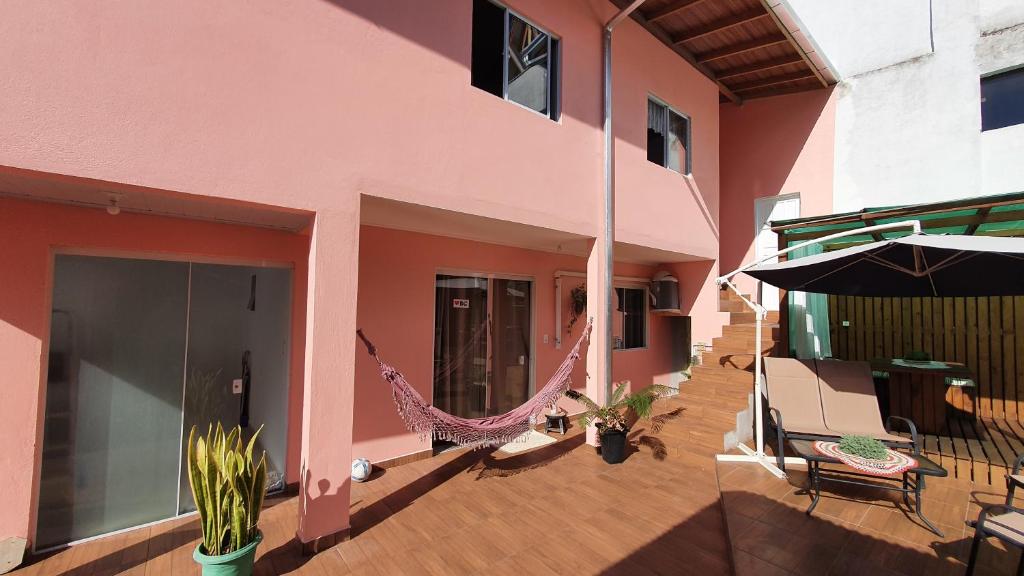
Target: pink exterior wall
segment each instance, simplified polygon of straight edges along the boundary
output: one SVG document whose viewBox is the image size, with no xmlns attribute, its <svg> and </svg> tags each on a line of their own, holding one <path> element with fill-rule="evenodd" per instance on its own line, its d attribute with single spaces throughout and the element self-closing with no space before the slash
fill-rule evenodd
<svg viewBox="0 0 1024 576">
<path fill-rule="evenodd" d="M 0 366 L 4 367 L 4 395 L 0 407 L 0 438 L 4 439 L 5 449 L 0 452 L 0 465 L 5 485 L 0 500 L 0 533 L 9 536 L 33 537 L 36 489 L 32 484 L 38 476 L 45 397 L 45 361 L 48 351 L 53 253 L 71 249 L 96 255 L 129 256 L 257 265 L 265 261 L 293 267 L 292 343 L 287 472 L 288 482 L 299 480 L 299 435 L 305 330 L 306 261 L 309 240 L 306 236 L 263 229 L 124 213 L 115 217 L 98 210 L 0 198 L 0 269 L 6 271 L 0 287 Z"/>
<path fill-rule="evenodd" d="M 571 334 L 567 334 L 569 291 L 585 279 L 565 277 L 562 283 L 562 320 L 559 327 L 563 340 L 562 349 L 555 349 L 555 271 L 585 272 L 586 260 L 582 258 L 368 226 L 362 226 L 360 241 L 358 324 L 379 349 L 385 361 L 397 367 L 425 398 L 432 398 L 435 277 L 440 271 L 523 276 L 534 279 L 533 314 L 535 383 L 538 388 L 546 383 L 579 335 L 585 319 L 581 319 Z M 430 444 L 407 432 L 396 410 L 387 384 L 381 379 L 377 366 L 361 346 L 357 349 L 353 456 L 378 461 L 430 449 Z M 635 388 L 657 382 L 677 384 L 678 375 L 671 376 L 671 329 L 666 319 L 650 314 L 647 349 L 614 351 L 614 381 L 630 380 Z M 618 264 L 616 275 L 649 278 L 655 270 L 647 266 Z M 584 389 L 587 374 L 582 360 L 573 373 L 574 388 Z M 569 400 L 562 401 L 569 413 L 578 411 Z"/>
<path fill-rule="evenodd" d="M 471 1 L 337 0 L 147 3 L 58 1 L 18 3 L 0 17 L 0 166 L 316 212 L 311 249 L 301 266 L 308 271 L 307 312 L 301 453 L 304 480 L 300 537 L 304 541 L 346 528 L 350 429 L 343 424 L 354 409 L 353 388 L 337 385 L 353 380 L 355 368 L 355 302 L 359 277 L 359 197 L 372 195 L 594 237 L 600 234 L 602 192 L 601 26 L 617 8 L 602 0 L 513 0 L 509 5 L 562 39 L 562 117 L 557 123 L 470 86 Z M 616 30 L 617 231 L 621 241 L 704 259 L 718 256 L 717 101 L 714 85 L 628 20 Z M 644 157 L 647 92 L 656 94 L 693 117 L 695 177 L 688 179 L 648 163 Z M 722 323 L 712 285 L 714 262 L 675 266 L 696 278 L 687 287 L 696 331 L 711 335 Z M 39 349 L 15 322 L 8 336 L 33 364 L 18 367 L 15 387 L 38 393 Z M 194 225 L 178 223 L 160 246 L 172 251 L 220 250 L 221 246 L 198 244 L 183 231 Z M 0 533 L 25 534 L 25 501 L 14 491 L 10 516 L 0 515 Z M 32 279 L 0 289 L 15 309 L 24 297 L 34 303 L 45 286 Z M 117 238 L 127 246 L 136 240 L 128 234 Z"/>
<path fill-rule="evenodd" d="M 726 273 L 753 259 L 755 255 L 754 238 L 755 198 L 785 194 L 800 193 L 800 216 L 825 215 L 832 212 L 835 122 L 835 97 L 832 90 L 821 90 L 754 100 L 739 106 L 724 104 L 721 111 L 722 187 L 722 229 L 729 231 L 720 238 L 721 270 Z M 741 273 L 737 278 L 740 289 L 748 293 L 754 289 L 753 280 Z"/>
</svg>

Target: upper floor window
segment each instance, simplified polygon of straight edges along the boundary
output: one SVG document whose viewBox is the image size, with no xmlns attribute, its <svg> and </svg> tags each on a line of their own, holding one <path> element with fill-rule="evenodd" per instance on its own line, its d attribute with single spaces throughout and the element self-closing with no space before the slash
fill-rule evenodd
<svg viewBox="0 0 1024 576">
<path fill-rule="evenodd" d="M 1024 67 L 1017 69 L 981 78 L 981 103 L 982 131 L 991 130 L 1024 123 Z"/>
<path fill-rule="evenodd" d="M 476 87 L 558 120 L 558 40 L 510 10 L 486 0 L 474 0 L 473 17 L 471 71 L 471 84 Z"/>
<path fill-rule="evenodd" d="M 647 344 L 647 290 L 642 288 L 615 287 L 618 305 L 613 317 L 615 339 L 614 344 L 614 349 L 632 349 L 645 348 Z"/>
<path fill-rule="evenodd" d="M 647 155 L 649 161 L 683 174 L 691 174 L 691 134 L 690 119 L 685 115 L 674 110 L 667 105 L 651 97 L 648 101 Z"/>
</svg>

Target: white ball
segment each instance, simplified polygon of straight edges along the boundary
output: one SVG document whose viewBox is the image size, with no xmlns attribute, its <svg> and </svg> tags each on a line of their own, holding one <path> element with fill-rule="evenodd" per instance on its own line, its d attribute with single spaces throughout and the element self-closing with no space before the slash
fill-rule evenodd
<svg viewBox="0 0 1024 576">
<path fill-rule="evenodd" d="M 372 465 L 366 458 L 358 458 L 352 461 L 352 468 L 351 477 L 354 482 L 363 482 L 370 478 L 372 470 Z"/>
</svg>

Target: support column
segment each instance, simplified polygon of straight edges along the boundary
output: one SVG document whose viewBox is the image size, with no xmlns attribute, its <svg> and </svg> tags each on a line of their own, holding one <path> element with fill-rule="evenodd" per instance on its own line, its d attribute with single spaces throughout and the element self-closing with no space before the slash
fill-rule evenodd
<svg viewBox="0 0 1024 576">
<path fill-rule="evenodd" d="M 297 535 L 306 553 L 315 553 L 349 537 L 349 523 L 354 387 L 354 366 L 358 269 L 359 209 L 358 195 L 353 195 L 354 205 L 349 209 L 324 211 L 317 214 L 311 238 L 308 275 L 306 340 L 302 424 L 300 497 Z"/>
<path fill-rule="evenodd" d="M 610 368 L 611 343 L 609 338 L 611 323 L 611 308 L 607 303 L 612 291 L 606 281 L 606 253 L 604 240 L 599 238 L 591 242 L 587 266 L 587 317 L 593 318 L 594 324 L 589 341 L 586 359 L 587 371 L 586 395 L 599 404 L 603 404 L 606 399 L 606 387 L 612 376 Z M 587 430 L 587 443 L 596 447 L 598 443 L 596 427 L 590 426 Z"/>
</svg>

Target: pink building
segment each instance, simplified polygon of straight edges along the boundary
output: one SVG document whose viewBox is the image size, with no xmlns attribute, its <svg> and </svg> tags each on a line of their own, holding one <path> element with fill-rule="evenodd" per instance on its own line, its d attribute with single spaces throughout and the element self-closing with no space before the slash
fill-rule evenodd
<svg viewBox="0 0 1024 576">
<path fill-rule="evenodd" d="M 602 40 L 604 25 L 619 8 L 602 0 L 419 1 L 195 2 L 172 3 L 50 2 L 10 6 L 0 21 L 0 332 L 5 394 L 0 405 L 0 469 L 5 479 L 0 504 L 0 536 L 24 537 L 36 551 L 187 513 L 192 503 L 180 473 L 182 442 L 193 422 L 260 423 L 275 481 L 299 485 L 303 499 L 296 533 L 306 544 L 347 531 L 350 463 L 356 456 L 391 464 L 432 455 L 432 443 L 407 432 L 371 359 L 356 346 L 357 326 L 435 404 L 464 417 L 506 412 L 542 386 L 578 336 L 584 320 L 569 329 L 572 289 L 585 283 L 597 329 L 573 385 L 599 397 L 609 380 L 679 385 L 695 342 L 712 342 L 730 316 L 719 308 L 715 276 L 755 253 L 755 198 L 800 195 L 797 216 L 831 211 L 831 76 L 783 9 L 740 20 L 721 1 L 687 9 L 684 3 L 651 0 L 613 31 L 614 231 L 606 231 Z M 679 279 L 679 309 L 648 298 L 649 281 L 660 271 Z M 605 244 L 613 240 L 614 270 L 605 270 Z M 613 290 L 614 310 L 595 307 Z"/>
</svg>

